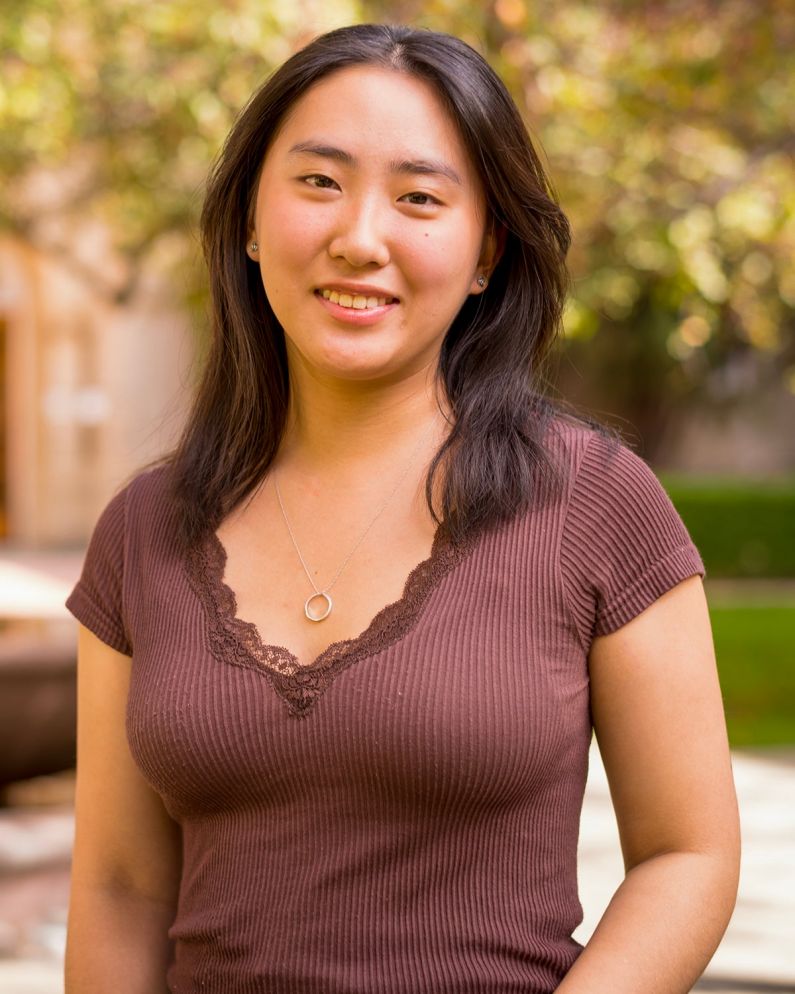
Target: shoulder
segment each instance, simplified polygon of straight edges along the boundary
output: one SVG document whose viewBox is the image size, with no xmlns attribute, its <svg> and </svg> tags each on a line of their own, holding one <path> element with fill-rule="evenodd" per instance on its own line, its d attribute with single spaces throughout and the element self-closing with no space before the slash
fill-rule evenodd
<svg viewBox="0 0 795 994">
<path fill-rule="evenodd" d="M 170 464 L 160 463 L 134 472 L 121 482 L 117 484 L 103 508 L 103 513 L 109 508 L 116 510 L 127 509 L 140 504 L 146 505 L 167 499 L 170 477 Z"/>
<path fill-rule="evenodd" d="M 643 472 L 644 461 L 633 452 L 614 430 L 598 423 L 590 423 L 565 414 L 555 414 L 544 427 L 542 441 L 545 453 L 562 473 L 568 484 L 566 491 L 569 499 L 578 488 L 584 473 L 586 486 L 592 488 L 595 482 L 609 484 L 608 476 L 625 472 Z M 595 475 L 595 481 L 589 478 Z"/>
<path fill-rule="evenodd" d="M 605 426 L 595 426 L 573 418 L 562 416 L 551 421 L 545 435 L 545 448 L 564 465 L 570 478 L 569 494 L 576 502 L 609 507 L 648 498 L 667 499 L 662 483 L 647 461 L 633 450 L 616 431 Z"/>
<path fill-rule="evenodd" d="M 160 462 L 153 466 L 149 466 L 134 473 L 129 479 L 125 488 L 135 500 L 144 501 L 164 498 L 169 490 L 172 475 L 170 462 Z"/>
<path fill-rule="evenodd" d="M 146 521 L 167 516 L 172 505 L 172 477 L 171 464 L 163 462 L 138 471 L 130 478 L 118 495 L 125 494 L 129 521 Z"/>
<path fill-rule="evenodd" d="M 577 465 L 566 510 L 560 552 L 560 564 L 566 590 L 586 647 L 595 634 L 606 634 L 628 621 L 679 581 L 694 574 L 706 575 L 702 559 L 668 493 L 648 463 L 617 437 L 603 435 L 596 430 L 577 435 Z"/>
<path fill-rule="evenodd" d="M 169 499 L 169 471 L 167 466 L 161 465 L 138 472 L 119 487 L 103 508 L 92 530 L 80 577 L 64 604 L 74 617 L 110 646 L 125 655 L 132 655 L 134 610 L 141 587 L 140 577 L 150 582 L 165 547 L 164 538 L 170 530 L 162 525 L 171 512 L 172 503 Z"/>
<path fill-rule="evenodd" d="M 147 536 L 153 532 L 166 533 L 166 521 L 170 527 L 173 523 L 174 503 L 171 498 L 170 479 L 170 465 L 159 464 L 138 471 L 119 484 L 98 515 L 91 534 L 89 548 L 91 553 L 101 552 L 122 562 L 134 556 L 141 543 L 146 544 Z"/>
<path fill-rule="evenodd" d="M 149 569 L 178 551 L 179 521 L 179 502 L 175 495 L 173 486 L 174 474 L 171 463 L 163 462 L 137 472 L 129 481 L 124 490 L 126 494 L 126 548 L 131 564 L 137 564 L 139 569 Z"/>
</svg>

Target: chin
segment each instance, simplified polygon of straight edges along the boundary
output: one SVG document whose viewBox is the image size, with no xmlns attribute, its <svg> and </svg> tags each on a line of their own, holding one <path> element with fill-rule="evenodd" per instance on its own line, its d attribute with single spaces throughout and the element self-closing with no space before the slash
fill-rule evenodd
<svg viewBox="0 0 795 994">
<path fill-rule="evenodd" d="M 341 374 L 355 375 L 359 373 L 363 375 L 384 371 L 387 367 L 394 368 L 405 363 L 391 350 L 387 350 L 382 347 L 367 347 L 361 342 L 352 342 L 348 334 L 344 342 L 332 341 L 321 355 L 317 356 L 315 361 L 311 360 L 312 364 L 330 373 L 335 371 Z"/>
</svg>

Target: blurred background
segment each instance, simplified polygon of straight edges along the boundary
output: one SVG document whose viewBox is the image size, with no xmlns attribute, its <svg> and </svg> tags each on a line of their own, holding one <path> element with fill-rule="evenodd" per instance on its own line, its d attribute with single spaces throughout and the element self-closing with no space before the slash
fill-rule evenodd
<svg viewBox="0 0 795 994">
<path fill-rule="evenodd" d="M 743 819 L 745 858 L 736 917 L 699 990 L 795 992 L 795 385 L 795 7 L 789 0 L 542 2 L 519 0 L 404 2 L 336 0 L 4 0 L 0 17 L 0 788 L 0 987 L 9 994 L 60 991 L 73 816 L 75 622 L 64 608 L 98 514 L 125 477 L 173 443 L 179 431 L 207 344 L 206 280 L 198 249 L 197 221 L 206 173 L 238 111 L 271 70 L 320 31 L 362 20 L 404 22 L 457 34 L 481 52 L 504 79 L 520 107 L 574 229 L 570 266 L 574 280 L 563 337 L 549 374 L 552 388 L 618 429 L 660 476 L 705 559 L 707 592 Z M 576 937 L 585 942 L 622 876 L 606 783 L 595 751 L 580 840 L 584 925 Z"/>
</svg>

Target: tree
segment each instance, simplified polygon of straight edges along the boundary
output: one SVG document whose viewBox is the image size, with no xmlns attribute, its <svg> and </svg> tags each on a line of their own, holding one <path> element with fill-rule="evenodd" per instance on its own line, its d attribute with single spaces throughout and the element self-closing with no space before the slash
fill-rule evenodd
<svg viewBox="0 0 795 994">
<path fill-rule="evenodd" d="M 142 259 L 165 239 L 187 295 L 200 300 L 204 280 L 196 263 L 195 228 L 204 177 L 236 114 L 256 85 L 300 44 L 329 27 L 361 20 L 405 21 L 458 34 L 475 46 L 507 81 L 544 155 L 575 236 L 570 263 L 575 282 L 567 313 L 560 379 L 587 404 L 629 418 L 651 452 L 678 402 L 732 403 L 738 396 L 784 380 L 795 392 L 795 196 L 793 142 L 795 11 L 786 0 L 751 0 L 642 3 L 504 0 L 467 6 L 450 0 L 280 3 L 275 0 L 229 0 L 222 4 L 120 0 L 8 0 L 0 30 L 3 87 L 0 91 L 0 221 L 21 236 L 85 268 L 75 233 L 98 221 L 112 233 L 101 271 L 88 274 L 120 300 L 134 288 Z"/>
</svg>

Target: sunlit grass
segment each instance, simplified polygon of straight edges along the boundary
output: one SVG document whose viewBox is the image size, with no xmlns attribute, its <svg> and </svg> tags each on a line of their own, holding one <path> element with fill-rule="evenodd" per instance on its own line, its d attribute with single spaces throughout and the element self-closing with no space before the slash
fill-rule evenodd
<svg viewBox="0 0 795 994">
<path fill-rule="evenodd" d="M 751 601 L 731 603 L 722 598 L 717 604 L 710 599 L 710 613 L 730 741 L 733 747 L 756 745 L 795 745 L 795 600 L 792 604 Z"/>
</svg>

